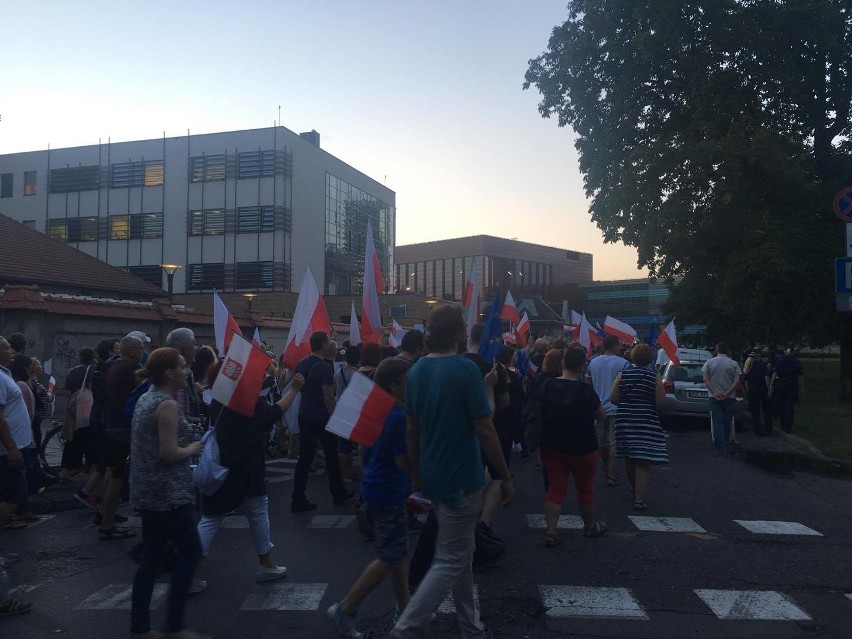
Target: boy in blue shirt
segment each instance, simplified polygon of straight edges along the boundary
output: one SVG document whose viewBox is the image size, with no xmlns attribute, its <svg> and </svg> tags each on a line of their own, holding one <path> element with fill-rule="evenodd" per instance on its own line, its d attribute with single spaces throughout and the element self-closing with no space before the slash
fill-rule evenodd
<svg viewBox="0 0 852 639">
<path fill-rule="evenodd" d="M 398 402 L 386 419 L 381 433 L 372 447 L 363 449 L 364 461 L 364 477 L 362 481 L 362 498 L 373 520 L 377 558 L 370 563 L 342 601 L 331 606 L 327 612 L 343 638 L 356 639 L 364 636 L 355 627 L 357 616 L 357 606 L 385 579 L 390 577 L 397 601 L 397 610 L 401 613 L 410 599 L 407 574 L 408 537 L 406 508 L 404 502 L 410 491 L 411 479 L 408 469 L 405 414 L 400 405 L 404 400 L 405 380 L 408 364 L 394 359 L 386 359 L 381 362 L 376 370 L 374 380 L 377 385 L 394 396 Z"/>
</svg>

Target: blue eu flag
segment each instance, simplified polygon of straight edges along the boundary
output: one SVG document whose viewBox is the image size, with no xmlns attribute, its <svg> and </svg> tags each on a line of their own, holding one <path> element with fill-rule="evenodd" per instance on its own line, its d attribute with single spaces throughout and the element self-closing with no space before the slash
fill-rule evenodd
<svg viewBox="0 0 852 639">
<path fill-rule="evenodd" d="M 489 364 L 493 362 L 495 357 L 503 346 L 502 333 L 502 323 L 501 316 L 503 301 L 499 288 L 495 288 L 495 298 L 486 316 L 482 335 L 479 346 L 478 352 Z"/>
</svg>

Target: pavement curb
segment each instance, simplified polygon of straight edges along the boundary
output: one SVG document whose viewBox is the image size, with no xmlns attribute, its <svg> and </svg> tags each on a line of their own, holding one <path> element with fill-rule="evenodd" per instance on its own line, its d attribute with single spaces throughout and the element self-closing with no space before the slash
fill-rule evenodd
<svg viewBox="0 0 852 639">
<path fill-rule="evenodd" d="M 743 457 L 746 462 L 773 470 L 798 470 L 831 477 L 852 478 L 852 460 L 848 460 L 828 457 L 809 441 L 792 434 L 780 433 L 781 437 L 760 438 L 749 441 L 741 446 Z"/>
</svg>

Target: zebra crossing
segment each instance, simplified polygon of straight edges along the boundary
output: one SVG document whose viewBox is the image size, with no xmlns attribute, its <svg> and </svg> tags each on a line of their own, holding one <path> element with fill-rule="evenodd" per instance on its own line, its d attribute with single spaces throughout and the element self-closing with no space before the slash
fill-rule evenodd
<svg viewBox="0 0 852 639">
<path fill-rule="evenodd" d="M 538 597 L 548 619 L 613 619 L 643 621 L 652 621 L 655 613 L 647 611 L 639 597 L 630 588 L 575 585 L 544 584 L 538 586 Z M 774 590 L 747 590 L 693 589 L 693 593 L 719 620 L 736 621 L 810 621 L 812 617 L 788 595 Z M 327 594 L 330 583 L 275 582 L 255 586 L 238 607 L 238 611 L 316 612 L 321 611 L 334 602 Z M 82 611 L 130 610 L 132 587 L 130 583 L 112 583 L 91 594 L 76 607 Z M 168 583 L 156 583 L 150 608 L 156 609 L 166 600 Z M 454 615 L 456 611 L 452 595 L 448 595 L 436 612 L 440 615 Z M 477 605 L 482 601 L 480 584 L 474 584 L 474 592 Z M 845 605 L 852 607 L 852 593 L 842 595 L 847 601 Z M 486 610 L 490 603 L 485 597 Z"/>
</svg>

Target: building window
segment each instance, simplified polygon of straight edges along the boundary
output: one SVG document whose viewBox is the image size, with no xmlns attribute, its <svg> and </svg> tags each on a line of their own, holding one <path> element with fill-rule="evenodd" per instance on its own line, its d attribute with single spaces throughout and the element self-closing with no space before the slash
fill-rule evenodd
<svg viewBox="0 0 852 639">
<path fill-rule="evenodd" d="M 49 176 L 49 193 L 63 193 L 96 190 L 100 189 L 100 166 L 96 165 L 54 169 L 51 170 Z"/>
<path fill-rule="evenodd" d="M 160 265 L 144 265 L 140 266 L 129 266 L 125 269 L 131 274 L 159 288 L 162 288 L 162 270 Z"/>
<path fill-rule="evenodd" d="M 123 188 L 145 186 L 158 186 L 163 184 L 164 168 L 164 164 L 162 160 L 154 161 L 142 161 L 113 164 L 111 167 L 111 188 Z"/>
<path fill-rule="evenodd" d="M 211 289 L 216 288 L 220 290 L 224 288 L 225 278 L 225 265 L 220 263 L 210 263 L 206 264 L 189 264 L 187 267 L 187 289 L 194 290 Z"/>
<path fill-rule="evenodd" d="M 189 211 L 189 234 L 194 236 L 203 235 L 222 235 L 225 231 L 225 211 L 222 209 L 208 209 L 204 210 Z"/>
<path fill-rule="evenodd" d="M 274 175 L 275 169 L 275 155 L 274 151 L 269 150 L 265 151 L 246 152 L 238 154 L 238 179 L 251 178 L 270 177 Z"/>
<path fill-rule="evenodd" d="M 143 239 L 154 239 L 161 238 L 163 233 L 163 213 L 151 213 L 149 214 L 138 214 L 110 216 L 109 221 L 109 239 L 114 240 Z"/>
<path fill-rule="evenodd" d="M 28 171 L 24 173 L 24 195 L 27 196 L 31 195 L 35 195 L 37 191 L 36 185 L 37 181 L 37 171 Z"/>
<path fill-rule="evenodd" d="M 275 222 L 275 212 L 274 207 L 268 206 L 260 207 L 242 207 L 237 209 L 237 233 L 247 233 L 270 232 L 274 230 Z"/>
<path fill-rule="evenodd" d="M 236 264 L 236 271 L 235 288 L 240 289 L 273 288 L 273 262 L 269 261 L 262 262 L 242 262 Z"/>
<path fill-rule="evenodd" d="M 4 198 L 8 198 L 13 196 L 13 177 L 14 177 L 12 173 L 6 173 L 1 175 L 0 176 L 0 197 Z"/>
<path fill-rule="evenodd" d="M 94 216 L 89 217 L 65 218 L 48 220 L 47 229 L 47 235 L 52 238 L 72 243 L 91 241 L 98 241 L 98 217 Z"/>
<path fill-rule="evenodd" d="M 226 179 L 226 170 L 227 158 L 224 154 L 191 157 L 189 161 L 189 174 L 191 182 L 220 181 Z"/>
</svg>

